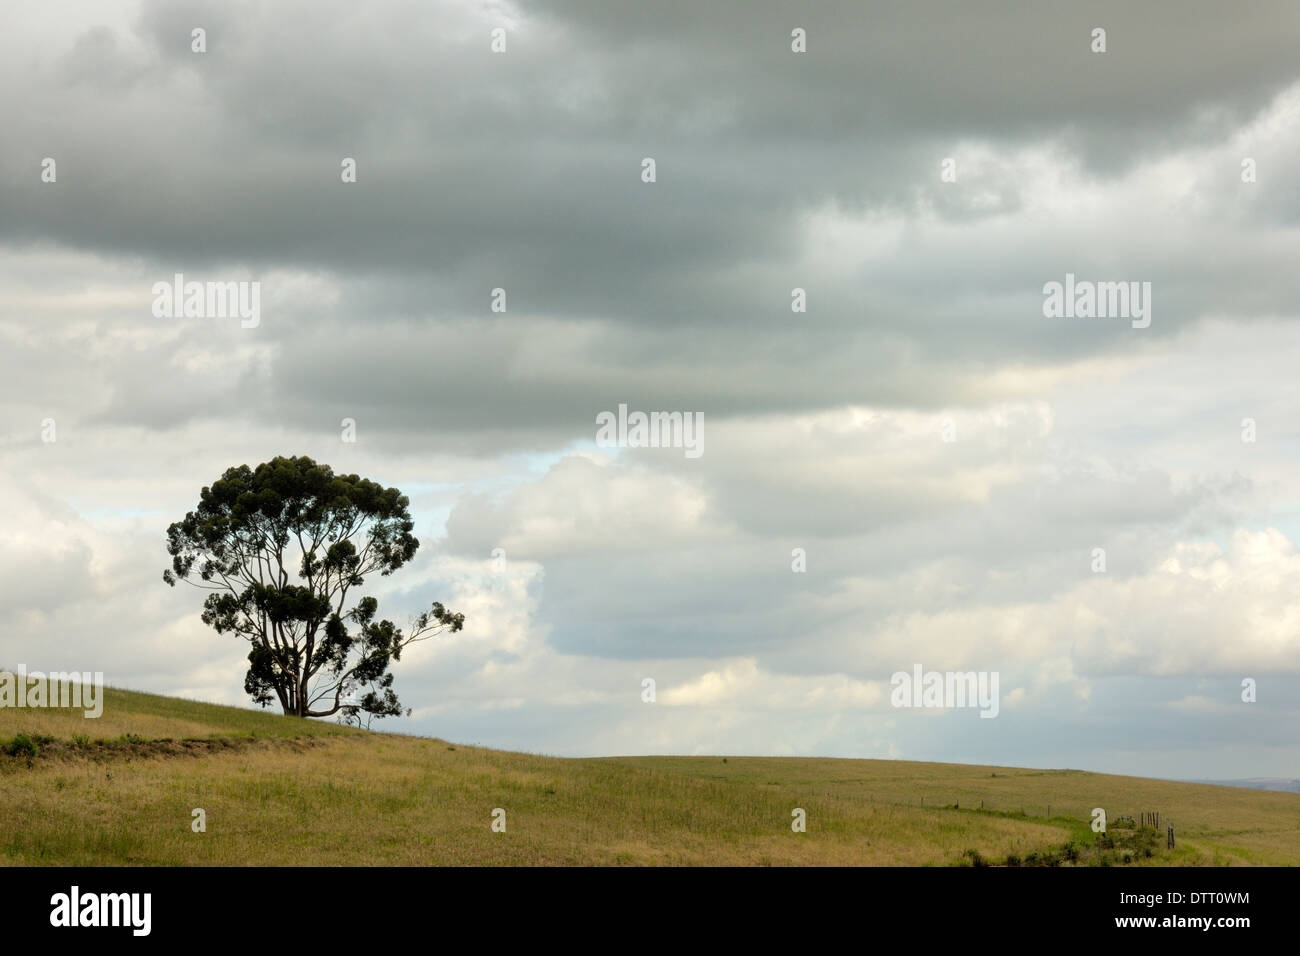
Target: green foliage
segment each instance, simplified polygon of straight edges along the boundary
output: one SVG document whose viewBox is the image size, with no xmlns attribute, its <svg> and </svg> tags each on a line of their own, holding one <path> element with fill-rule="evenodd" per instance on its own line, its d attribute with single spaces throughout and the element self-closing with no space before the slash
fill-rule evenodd
<svg viewBox="0 0 1300 956">
<path fill-rule="evenodd" d="M 321 717 L 341 713 L 350 723 L 402 713 L 389 670 L 410 643 L 463 628 L 464 616 L 436 603 L 412 622 L 409 634 L 386 620 L 376 620 L 378 602 L 372 597 L 352 597 L 369 574 L 390 575 L 412 559 L 418 548 L 406 495 L 356 475 L 341 475 L 305 456 L 277 457 L 252 469 L 245 465 L 228 469 L 219 480 L 201 490 L 199 507 L 168 527 L 167 547 L 173 564 L 162 576 L 169 586 L 183 580 L 211 592 L 205 600 L 202 620 L 219 633 L 232 633 L 250 642 L 244 689 L 262 707 L 278 701 L 286 715 Z"/>
<path fill-rule="evenodd" d="M 18 757 L 35 758 L 38 754 L 38 749 L 36 744 L 28 734 L 18 734 L 5 746 L 4 750 L 9 756 Z"/>
</svg>

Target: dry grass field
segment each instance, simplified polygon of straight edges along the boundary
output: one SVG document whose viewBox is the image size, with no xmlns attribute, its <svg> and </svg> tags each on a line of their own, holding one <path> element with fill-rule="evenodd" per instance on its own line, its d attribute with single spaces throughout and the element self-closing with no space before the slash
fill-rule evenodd
<svg viewBox="0 0 1300 956">
<path fill-rule="evenodd" d="M 958 865 L 976 862 L 1029 865 L 1232 865 L 1300 863 L 1300 795 L 1112 776 L 1069 770 L 1039 770 L 894 761 L 804 758 L 672 757 L 565 759 L 466 747 L 434 739 L 375 733 L 259 712 L 109 689 L 102 717 L 89 721 L 77 710 L 0 709 L 0 863 L 8 865 L 676 865 Z M 1176 826 L 1177 848 L 1167 851 L 1163 832 L 1116 827 L 1118 817 L 1156 810 Z M 1088 826 L 1092 807 L 1105 807 L 1113 825 L 1101 850 Z M 790 829 L 794 808 L 806 811 L 806 833 Z M 192 810 L 206 813 L 206 832 L 192 832 Z M 505 810 L 505 833 L 492 830 L 493 810 Z"/>
</svg>

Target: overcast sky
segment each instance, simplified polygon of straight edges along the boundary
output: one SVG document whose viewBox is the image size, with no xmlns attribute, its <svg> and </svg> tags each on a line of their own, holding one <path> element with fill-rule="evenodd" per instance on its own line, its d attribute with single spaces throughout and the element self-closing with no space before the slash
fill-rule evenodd
<svg viewBox="0 0 1300 956">
<path fill-rule="evenodd" d="M 1300 408 L 1295 361 L 1300 352 L 1300 8 L 1292 3 L 728 3 L 534 2 L 44 2 L 6 5 L 0 63 L 0 666 L 99 671 L 114 685 L 242 705 L 246 645 L 201 624 L 201 591 L 164 585 L 165 531 L 227 467 L 302 453 L 409 493 L 422 546 L 412 565 L 370 587 L 399 624 L 436 598 L 467 615 L 463 633 L 413 647 L 394 671 L 411 716 L 382 726 L 469 743 L 563 755 L 686 753 L 829 755 L 1062 767 L 1191 779 L 1300 775 Z M 1000 714 L 891 707 L 891 674 L 922 668 L 1000 674 Z M 620 407 L 702 414 L 704 453 L 597 446 L 596 416 Z M 260 282 L 261 320 L 155 317 L 153 286 L 181 272 L 187 280 Z M 1044 316 L 1044 284 L 1078 280 L 1151 282 L 1150 321 Z M 507 312 L 492 312 L 492 289 L 506 289 Z"/>
</svg>

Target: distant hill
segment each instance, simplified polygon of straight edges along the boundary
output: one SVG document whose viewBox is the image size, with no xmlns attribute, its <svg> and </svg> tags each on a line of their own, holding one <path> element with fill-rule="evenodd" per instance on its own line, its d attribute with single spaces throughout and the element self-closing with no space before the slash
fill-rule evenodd
<svg viewBox="0 0 1300 956">
<path fill-rule="evenodd" d="M 1236 780 L 1200 780 L 1191 782 L 1211 785 L 1294 793 L 1300 793 L 1300 779 L 1272 778 L 1249 778 Z"/>
</svg>

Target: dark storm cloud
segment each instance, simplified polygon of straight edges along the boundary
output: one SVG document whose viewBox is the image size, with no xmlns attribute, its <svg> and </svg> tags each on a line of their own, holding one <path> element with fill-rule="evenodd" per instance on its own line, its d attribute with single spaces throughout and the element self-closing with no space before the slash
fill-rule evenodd
<svg viewBox="0 0 1300 956">
<path fill-rule="evenodd" d="M 1296 71 L 1291 56 L 1300 15 L 1282 5 L 1248 15 L 1200 3 L 1163 14 L 1124 7 L 919 5 L 883 10 L 856 4 L 680 6 L 669 12 L 626 4 L 524 4 L 505 56 L 487 51 L 488 13 L 408 3 L 363 10 L 352 5 L 149 4 L 128 32 L 101 26 L 71 34 L 37 92 L 15 104 L 14 139 L 60 158 L 61 183 L 51 192 L 30 173 L 39 156 L 5 151 L 4 170 L 14 182 L 0 192 L 0 233 L 13 243 L 46 238 L 74 247 L 146 258 L 160 274 L 236 268 L 322 270 L 344 282 L 367 282 L 337 321 L 381 327 L 390 308 L 434 326 L 447 317 L 484 314 L 490 288 L 507 287 L 515 313 L 607 323 L 616 330 L 603 345 L 608 362 L 646 364 L 645 333 L 661 336 L 656 353 L 703 376 L 722 364 L 718 395 L 688 386 L 678 400 L 728 413 L 737 405 L 796 408 L 847 401 L 944 401 L 990 365 L 1014 357 L 1050 360 L 1132 346 L 1095 323 L 1064 329 L 1041 322 L 1038 287 L 1067 270 L 1105 269 L 1134 237 L 1134 223 L 1116 223 L 1114 245 L 1091 233 L 1072 243 L 1069 224 L 1027 257 L 1020 237 L 981 236 L 971 249 L 895 251 L 857 273 L 818 276 L 816 263 L 801 263 L 801 215 L 816 208 L 908 218 L 927 208 L 942 221 L 975 223 L 1022 212 L 1024 180 L 996 167 L 957 190 L 937 184 L 937 161 L 967 139 L 1013 150 L 1051 142 L 1089 175 L 1104 178 L 1140 158 L 1220 137 L 1257 112 Z M 1240 303 L 1254 276 L 1195 275 L 1187 263 L 1140 256 L 1130 265 L 1159 282 L 1163 315 L 1150 337 L 1165 335 L 1209 306 Z M 808 285 L 820 364 L 783 361 L 789 406 L 757 385 L 810 335 L 790 328 L 789 289 Z M 263 333 L 283 344 L 287 378 L 315 360 L 300 350 L 306 326 L 281 320 Z M 516 390 L 540 416 L 550 406 L 561 419 L 591 412 L 537 384 Z M 507 412 L 479 393 L 464 424 L 513 426 Z M 932 364 L 905 386 L 890 381 L 901 353 L 920 350 Z M 360 183 L 344 188 L 337 179 L 342 156 L 358 159 Z M 797 24 L 809 29 L 810 53 L 791 55 L 788 31 Z M 659 161 L 659 182 L 647 187 L 637 178 L 642 155 Z M 1110 52 L 1088 52 L 1091 26 L 1108 28 Z M 851 356 L 861 381 L 847 386 L 833 356 Z M 189 29 L 207 28 L 209 53 L 190 53 Z M 750 366 L 728 381 L 725 356 Z M 989 206 L 971 206 L 976 190 L 996 197 Z M 539 367 L 554 357 L 543 349 L 527 357 Z M 446 406 L 445 394 L 421 392 L 430 405 Z M 387 345 L 398 378 L 404 357 Z"/>
</svg>

